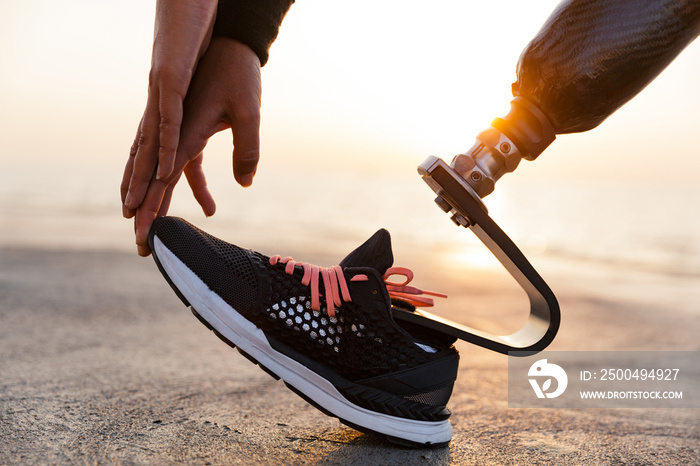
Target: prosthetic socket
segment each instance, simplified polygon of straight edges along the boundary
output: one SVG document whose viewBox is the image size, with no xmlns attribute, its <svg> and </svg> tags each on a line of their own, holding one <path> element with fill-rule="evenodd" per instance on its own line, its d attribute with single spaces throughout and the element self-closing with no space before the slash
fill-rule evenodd
<svg viewBox="0 0 700 466">
<path fill-rule="evenodd" d="M 451 164 L 452 168 L 467 181 L 477 194 L 482 198 L 493 192 L 496 181 L 506 173 L 514 171 L 522 159 L 533 160 L 555 139 L 554 130 L 545 115 L 533 104 L 521 97 L 516 97 L 511 103 L 511 111 L 503 118 L 496 118 L 488 129 L 478 134 L 476 142 L 466 153 L 455 156 Z"/>
<path fill-rule="evenodd" d="M 522 159 L 533 160 L 555 140 L 555 132 L 547 117 L 533 104 L 522 97 L 516 97 L 511 103 L 511 110 L 505 117 L 494 119 L 490 128 L 478 134 L 475 144 L 467 151 L 454 157 L 450 166 L 454 172 L 462 178 L 471 189 L 469 191 L 479 199 L 493 192 L 496 181 L 505 174 L 515 170 Z M 469 226 L 469 220 L 456 211 L 451 213 L 453 221 L 457 224 L 465 227 Z M 447 213 L 453 209 L 439 194 L 435 202 Z"/>
</svg>

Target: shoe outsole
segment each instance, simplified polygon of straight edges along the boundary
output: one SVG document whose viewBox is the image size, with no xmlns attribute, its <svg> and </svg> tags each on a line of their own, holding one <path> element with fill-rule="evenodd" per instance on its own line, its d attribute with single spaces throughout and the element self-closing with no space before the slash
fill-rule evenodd
<svg viewBox="0 0 700 466">
<path fill-rule="evenodd" d="M 409 435 L 400 436 L 369 428 L 374 417 L 385 419 L 390 416 L 368 411 L 349 402 L 337 392 L 335 398 L 342 397 L 346 404 L 352 405 L 352 413 L 356 418 L 359 412 L 365 414 L 360 416 L 365 426 L 333 412 L 312 398 L 287 379 L 296 379 L 302 386 L 304 381 L 299 379 L 298 375 L 291 373 L 285 365 L 296 365 L 311 373 L 306 375 L 320 379 L 326 384 L 332 386 L 329 382 L 280 353 L 275 352 L 277 356 L 287 360 L 281 365 L 279 361 L 269 360 L 278 366 L 277 370 L 288 374 L 278 373 L 251 355 L 251 350 L 247 351 L 240 346 L 252 343 L 252 348 L 262 356 L 267 357 L 255 344 L 243 337 L 235 338 L 236 333 L 232 328 L 221 321 L 210 310 L 205 301 L 219 301 L 227 306 L 229 313 L 233 311 L 242 321 L 237 322 L 238 326 L 250 326 L 263 336 L 262 331 L 237 313 L 214 293 L 208 293 L 209 299 L 203 298 L 188 286 L 188 282 L 199 281 L 202 286 L 207 287 L 185 265 L 181 263 L 156 236 L 151 235 L 149 242 L 158 269 L 185 306 L 189 307 L 196 318 L 226 344 L 235 349 L 243 356 L 276 380 L 282 380 L 287 388 L 326 415 L 336 418 L 343 424 L 366 434 L 384 437 L 390 442 L 407 448 L 437 448 L 447 446 L 451 438 L 452 430 L 448 421 L 431 423 L 437 432 L 425 436 L 441 437 L 446 440 L 421 441 L 416 438 L 424 436 L 413 431 L 410 435 L 417 439 L 404 438 Z M 406 424 L 425 425 L 425 422 L 393 419 Z M 192 275 L 185 279 L 178 275 L 182 273 Z M 231 333 L 232 338 L 221 332 Z M 192 304 L 197 300 L 203 301 L 200 303 Z M 266 340 L 262 344 L 270 346 Z M 209 319 L 201 315 L 207 314 Z M 325 387 L 319 387 L 323 392 Z M 220 326 L 222 331 L 216 328 Z"/>
</svg>

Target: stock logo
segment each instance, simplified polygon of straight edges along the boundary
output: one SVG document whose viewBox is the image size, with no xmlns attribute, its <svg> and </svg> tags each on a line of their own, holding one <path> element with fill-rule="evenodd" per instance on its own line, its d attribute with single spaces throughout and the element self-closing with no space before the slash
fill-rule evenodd
<svg viewBox="0 0 700 466">
<path fill-rule="evenodd" d="M 566 389 L 568 382 L 568 378 L 566 373 L 560 366 L 547 362 L 547 359 L 542 359 L 535 362 L 530 368 L 528 372 L 529 382 L 538 398 L 555 398 L 561 395 Z M 556 380 L 556 389 L 552 390 L 552 380 Z M 542 379 L 542 385 L 539 384 L 538 379 Z"/>
</svg>

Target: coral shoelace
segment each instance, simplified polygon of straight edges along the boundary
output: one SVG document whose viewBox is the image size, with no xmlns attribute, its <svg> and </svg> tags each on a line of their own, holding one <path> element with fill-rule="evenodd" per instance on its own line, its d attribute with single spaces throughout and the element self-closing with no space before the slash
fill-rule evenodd
<svg viewBox="0 0 700 466">
<path fill-rule="evenodd" d="M 352 302 L 349 290 L 342 268 L 338 265 L 327 268 L 302 262 L 297 262 L 291 257 L 282 258 L 279 254 L 269 258 L 269 263 L 273 266 L 279 263 L 285 264 L 285 273 L 292 276 L 296 266 L 301 266 L 304 272 L 301 282 L 303 286 L 311 286 L 311 309 L 320 311 L 319 277 L 324 282 L 327 314 L 333 318 L 335 314 L 335 307 L 340 307 L 345 302 Z M 416 307 L 427 306 L 433 306 L 433 300 L 419 295 L 428 295 L 446 298 L 447 296 L 443 294 L 423 290 L 407 285 L 413 278 L 413 273 L 410 269 L 399 267 L 388 268 L 383 277 L 390 297 L 403 300 Z M 393 275 L 401 275 L 405 277 L 404 281 L 400 283 L 387 281 Z M 364 281 L 368 279 L 366 275 L 358 274 L 351 278 L 351 281 Z"/>
<path fill-rule="evenodd" d="M 291 257 L 282 258 L 279 254 L 270 258 L 270 264 L 274 266 L 279 262 L 285 264 L 285 272 L 289 275 L 293 275 L 295 266 L 301 266 L 304 271 L 301 283 L 305 286 L 310 286 L 311 290 L 311 306 L 313 310 L 320 310 L 319 287 L 319 275 L 324 283 L 326 299 L 326 307 L 328 315 L 332 318 L 335 314 L 335 306 L 340 307 L 343 301 L 347 302 L 351 302 L 351 296 L 343 273 L 341 267 L 337 265 L 329 268 L 322 267 L 302 262 L 297 262 Z M 353 280 L 358 277 L 353 277 Z"/>
<path fill-rule="evenodd" d="M 423 290 L 412 286 L 407 285 L 413 278 L 413 273 L 410 269 L 401 267 L 391 267 L 384 273 L 383 278 L 387 287 L 390 297 L 400 299 L 407 302 L 416 307 L 431 307 L 435 304 L 432 298 L 420 296 L 427 295 L 443 298 L 447 298 L 447 295 L 440 293 Z M 406 278 L 402 283 L 392 282 L 387 279 L 393 275 L 401 275 Z"/>
</svg>

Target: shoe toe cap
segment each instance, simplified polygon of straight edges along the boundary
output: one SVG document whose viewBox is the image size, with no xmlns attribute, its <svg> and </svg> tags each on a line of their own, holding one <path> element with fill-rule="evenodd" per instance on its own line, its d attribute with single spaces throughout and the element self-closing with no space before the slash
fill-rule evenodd
<svg viewBox="0 0 700 466">
<path fill-rule="evenodd" d="M 199 229 L 183 219 L 175 217 L 161 217 L 154 222 L 150 235 L 151 248 L 155 251 L 154 244 L 157 240 L 174 255 L 201 280 L 204 284 L 236 309 L 243 312 L 255 310 L 259 305 L 259 280 L 251 262 L 250 252 L 233 244 L 225 242 Z"/>
</svg>

